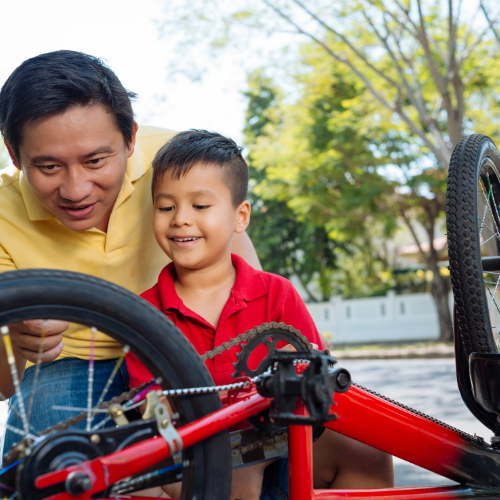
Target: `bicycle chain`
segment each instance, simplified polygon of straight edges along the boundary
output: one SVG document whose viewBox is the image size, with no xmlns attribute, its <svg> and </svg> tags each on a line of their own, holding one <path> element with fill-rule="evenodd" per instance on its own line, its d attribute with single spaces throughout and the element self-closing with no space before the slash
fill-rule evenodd
<svg viewBox="0 0 500 500">
<path fill-rule="evenodd" d="M 264 446 L 285 441 L 288 437 L 288 432 L 283 433 L 267 438 L 255 441 L 254 442 L 232 448 L 231 452 L 231 456 L 235 457 L 239 455 L 243 455 L 251 451 L 253 451 Z"/>
<path fill-rule="evenodd" d="M 460 435 L 465 438 L 473 442 L 484 444 L 485 442 L 483 438 L 479 436 L 469 434 L 456 428 L 437 419 L 403 404 L 389 398 L 385 396 L 352 381 L 352 385 L 353 385 L 365 391 L 389 402 L 401 408 L 409 411 L 413 413 L 437 424 Z"/>
</svg>

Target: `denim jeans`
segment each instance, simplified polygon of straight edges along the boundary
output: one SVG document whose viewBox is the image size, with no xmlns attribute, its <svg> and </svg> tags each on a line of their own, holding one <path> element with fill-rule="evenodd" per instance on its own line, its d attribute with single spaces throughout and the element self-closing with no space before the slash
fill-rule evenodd
<svg viewBox="0 0 500 500">
<path fill-rule="evenodd" d="M 88 361 L 74 358 L 65 358 L 41 365 L 41 368 L 36 386 L 30 421 L 31 426 L 38 431 L 44 430 L 79 413 L 78 411 L 53 410 L 52 406 L 64 406 L 82 408 L 87 408 L 88 380 Z M 94 361 L 94 376 L 92 396 L 92 404 L 96 405 L 103 389 L 112 371 L 116 364 L 116 360 Z M 105 397 L 106 401 L 129 389 L 128 376 L 125 363 L 122 363 Z M 28 410 L 29 400 L 33 385 L 35 366 L 31 366 L 25 371 L 21 386 L 25 408 Z M 19 411 L 18 399 L 15 394 L 9 401 L 8 424 L 19 429 L 23 429 L 22 420 L 10 409 L 14 407 Z M 20 440 L 21 436 L 10 431 L 6 431 L 2 444 L 2 449 L 1 457 L 10 450 L 12 445 Z M 101 421 L 107 414 L 97 413 L 93 421 L 93 425 Z M 84 429 L 86 425 L 86 419 L 72 428 Z M 112 420 L 109 425 L 115 425 Z"/>
<path fill-rule="evenodd" d="M 264 477 L 260 500 L 288 500 L 288 458 L 283 458 L 274 462 L 267 467 L 264 472 Z"/>
</svg>

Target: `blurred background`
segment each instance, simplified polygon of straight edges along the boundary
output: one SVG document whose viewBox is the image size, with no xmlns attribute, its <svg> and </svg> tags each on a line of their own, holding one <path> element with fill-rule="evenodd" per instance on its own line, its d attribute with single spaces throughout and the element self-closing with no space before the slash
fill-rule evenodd
<svg viewBox="0 0 500 500">
<path fill-rule="evenodd" d="M 134 107 L 138 123 L 180 130 L 202 128 L 226 134 L 244 146 L 251 173 L 252 224 L 248 230 L 265 270 L 290 278 L 306 302 L 317 325 L 335 353 L 352 371 L 354 379 L 405 403 L 488 438 L 488 432 L 470 416 L 460 400 L 456 386 L 452 355 L 452 308 L 444 217 L 447 172 L 452 150 L 464 135 L 482 132 L 498 142 L 500 122 L 499 6 L 496 1 L 456 0 L 230 0 L 118 0 L 78 2 L 21 0 L 2 4 L 0 85 L 21 62 L 37 54 L 60 49 L 77 50 L 103 58 L 128 88 L 140 95 Z M 397 461 L 397 484 L 436 484 L 444 481 Z M 0 152 L 2 168 L 9 163 L 4 147 Z M 399 359 L 418 358 L 410 363 Z"/>
</svg>

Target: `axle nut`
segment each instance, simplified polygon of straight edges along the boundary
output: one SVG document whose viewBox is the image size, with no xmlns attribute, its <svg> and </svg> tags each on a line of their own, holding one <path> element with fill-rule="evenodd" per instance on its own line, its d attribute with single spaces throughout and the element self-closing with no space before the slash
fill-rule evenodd
<svg viewBox="0 0 500 500">
<path fill-rule="evenodd" d="M 70 494 L 74 496 L 78 496 L 92 489 L 93 484 L 88 475 L 84 473 L 75 471 L 75 472 L 70 473 L 65 482 L 66 490 Z"/>
</svg>

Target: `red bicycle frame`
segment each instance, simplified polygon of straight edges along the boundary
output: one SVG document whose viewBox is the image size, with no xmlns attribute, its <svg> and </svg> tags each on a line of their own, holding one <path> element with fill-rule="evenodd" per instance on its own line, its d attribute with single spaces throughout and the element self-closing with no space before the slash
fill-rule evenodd
<svg viewBox="0 0 500 500">
<path fill-rule="evenodd" d="M 331 500 L 339 498 L 348 498 L 352 499 L 372 497 L 397 499 L 444 498 L 471 498 L 485 493 L 485 487 L 495 496 L 500 496 L 500 491 L 494 488 L 500 483 L 500 454 L 479 440 L 473 442 L 454 430 L 353 385 L 346 393 L 335 395 L 331 410 L 339 413 L 337 420 L 326 423 L 326 427 L 453 480 L 463 484 L 479 484 L 481 489 L 465 486 L 457 486 L 430 488 L 402 488 L 371 490 L 313 490 L 312 473 L 312 430 L 310 426 L 300 425 L 289 425 L 289 482 L 290 500 Z M 38 477 L 35 483 L 37 488 L 45 488 L 65 481 L 71 472 L 81 472 L 87 474 L 93 484 L 92 489 L 78 497 L 83 500 L 90 500 L 95 493 L 106 489 L 118 481 L 142 471 L 175 453 L 162 437 L 154 437 L 129 447 L 121 451 Z M 178 429 L 184 447 L 190 446 L 237 423 L 269 407 L 271 400 L 261 396 L 254 390 L 239 395 L 235 403 Z M 70 500 L 74 498 L 69 493 L 61 493 L 48 498 L 52 500 Z M 304 409 L 300 400 L 296 409 L 296 414 L 304 414 Z M 142 497 L 122 497 L 136 500 Z"/>
</svg>

